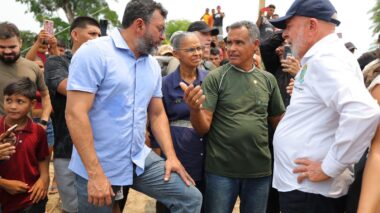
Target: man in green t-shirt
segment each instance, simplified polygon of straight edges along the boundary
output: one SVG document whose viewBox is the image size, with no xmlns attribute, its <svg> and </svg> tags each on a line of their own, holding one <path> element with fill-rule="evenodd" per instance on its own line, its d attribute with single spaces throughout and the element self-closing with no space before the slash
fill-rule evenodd
<svg viewBox="0 0 380 213">
<path fill-rule="evenodd" d="M 205 212 L 231 212 L 238 196 L 240 197 L 241 202 L 240 206 L 241 212 L 265 212 L 268 193 L 270 184 L 271 168 L 271 158 L 268 145 L 268 122 L 275 127 L 280 120 L 285 110 L 275 77 L 271 74 L 255 67 L 253 56 L 259 45 L 259 30 L 252 22 L 242 21 L 232 25 L 227 40 L 227 50 L 229 58 L 229 63 L 210 72 L 203 82 L 202 87 L 187 86 L 181 82 L 181 86 L 185 93 L 185 101 L 191 109 L 191 121 L 194 128 L 200 135 L 206 135 L 207 142 L 206 149 L 206 163 L 205 167 L 206 175 L 205 206 Z"/>
</svg>

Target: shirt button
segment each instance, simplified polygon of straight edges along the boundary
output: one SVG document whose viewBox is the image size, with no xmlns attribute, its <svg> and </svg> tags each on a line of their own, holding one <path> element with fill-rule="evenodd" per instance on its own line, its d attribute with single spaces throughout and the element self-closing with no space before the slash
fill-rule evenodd
<svg viewBox="0 0 380 213">
<path fill-rule="evenodd" d="M 203 138 L 200 138 L 200 141 L 203 141 Z"/>
<path fill-rule="evenodd" d="M 200 153 L 201 156 L 203 156 L 203 153 Z"/>
</svg>

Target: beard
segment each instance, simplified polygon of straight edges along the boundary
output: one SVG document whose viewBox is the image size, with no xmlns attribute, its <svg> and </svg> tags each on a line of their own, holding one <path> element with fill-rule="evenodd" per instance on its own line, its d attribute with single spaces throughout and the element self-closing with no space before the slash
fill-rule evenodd
<svg viewBox="0 0 380 213">
<path fill-rule="evenodd" d="M 156 52 L 158 45 L 156 41 L 155 43 L 150 33 L 146 32 L 143 37 L 138 39 L 137 41 L 136 50 L 141 54 L 152 54 L 155 50 Z"/>
<path fill-rule="evenodd" d="M 302 51 L 305 49 L 306 42 L 305 44 L 305 38 L 303 34 L 305 26 L 303 24 L 299 29 L 297 36 L 292 40 L 291 45 L 292 55 L 296 58 L 300 58 L 300 53 L 306 54 Z"/>
<path fill-rule="evenodd" d="M 4 63 L 9 65 L 14 63 L 19 59 L 20 55 L 20 53 L 13 53 L 11 54 L 5 54 L 7 55 L 1 54 L 0 57 L 0 61 L 2 61 Z M 6 56 L 14 56 L 12 57 L 4 57 Z"/>
</svg>

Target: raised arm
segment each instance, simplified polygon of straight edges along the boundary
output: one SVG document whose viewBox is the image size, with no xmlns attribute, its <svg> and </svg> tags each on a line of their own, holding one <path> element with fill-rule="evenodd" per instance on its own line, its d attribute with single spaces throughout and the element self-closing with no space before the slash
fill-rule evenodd
<svg viewBox="0 0 380 213">
<path fill-rule="evenodd" d="M 213 112 L 209 111 L 205 109 L 202 109 L 202 104 L 205 100 L 205 95 L 204 97 L 203 92 L 200 86 L 196 86 L 195 89 L 193 85 L 188 86 L 182 82 L 179 84 L 184 92 L 184 97 L 185 103 L 189 106 L 190 110 L 190 118 L 192 125 L 195 130 L 199 135 L 203 135 L 207 134 L 210 128 L 213 116 Z"/>
</svg>

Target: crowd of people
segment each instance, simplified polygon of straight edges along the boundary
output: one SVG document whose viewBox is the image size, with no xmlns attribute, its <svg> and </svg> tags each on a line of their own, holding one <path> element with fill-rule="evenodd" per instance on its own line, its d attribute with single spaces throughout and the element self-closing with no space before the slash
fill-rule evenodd
<svg viewBox="0 0 380 213">
<path fill-rule="evenodd" d="M 24 213 L 45 212 L 48 192 L 58 191 L 63 213 L 123 212 L 130 188 L 156 199 L 156 212 L 231 213 L 239 196 L 241 213 L 351 212 L 370 213 L 379 211 L 380 195 L 379 179 L 380 143 L 380 75 L 380 48 L 364 54 L 357 60 L 352 53 L 356 48 L 351 42 L 344 44 L 334 30 L 340 23 L 336 10 L 329 0 L 295 0 L 283 17 L 275 15 L 275 4 L 261 8 L 256 23 L 238 20 L 231 25 L 223 26 L 224 13 L 219 5 L 209 13 L 208 7 L 200 21 L 191 22 L 186 32 L 177 31 L 169 39 L 169 44 L 161 44 L 165 37 L 165 22 L 168 11 L 159 3 L 152 0 L 131 0 L 126 6 L 121 26 L 102 36 L 99 22 L 92 17 L 82 16 L 76 17 L 70 27 L 71 47 L 67 46 L 44 30 L 40 31 L 33 45 L 25 56 L 21 56 L 22 41 L 18 27 L 8 21 L 0 24 L 0 213 Z M 50 184 L 49 165 L 53 155 L 54 177 Z M 225 27 L 227 35 L 222 35 Z"/>
</svg>

